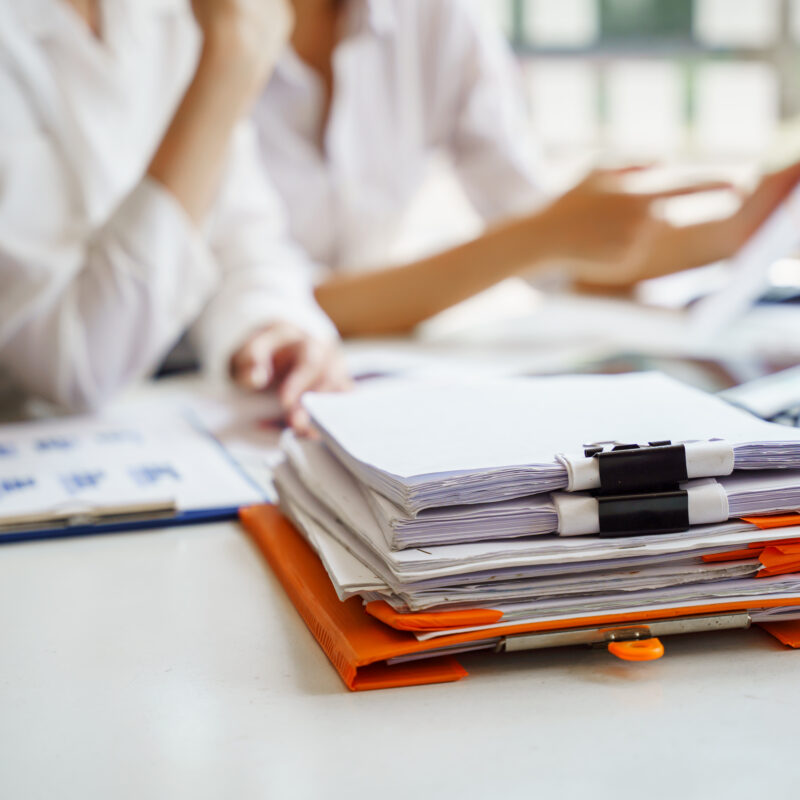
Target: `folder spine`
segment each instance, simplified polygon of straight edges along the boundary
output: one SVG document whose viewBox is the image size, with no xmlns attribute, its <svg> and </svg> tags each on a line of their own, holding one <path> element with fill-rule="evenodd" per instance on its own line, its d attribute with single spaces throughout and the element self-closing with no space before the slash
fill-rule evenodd
<svg viewBox="0 0 800 800">
<path fill-rule="evenodd" d="M 316 554 L 288 520 L 283 517 L 274 505 L 241 509 L 240 515 L 241 522 L 251 535 L 314 637 L 349 689 L 359 691 L 456 681 L 468 675 L 466 671 L 453 657 L 441 656 L 399 664 L 388 664 L 387 660 L 426 649 L 411 634 L 395 631 L 368 615 L 356 597 L 342 603 L 337 596 L 323 565 Z"/>
<path fill-rule="evenodd" d="M 324 652 L 348 687 L 353 688 L 357 672 L 356 668 L 338 646 L 333 635 L 327 630 L 325 625 L 312 610 L 302 593 L 294 593 L 290 592 L 290 596 L 302 618 Z"/>
<path fill-rule="evenodd" d="M 353 689 L 357 672 L 357 656 L 342 640 L 330 632 L 337 629 L 335 621 L 328 619 L 324 609 L 316 600 L 313 591 L 305 584 L 302 574 L 295 575 L 291 563 L 284 561 L 279 562 L 271 548 L 265 546 L 261 536 L 255 538 L 257 545 L 281 583 L 308 628 L 348 687 Z M 265 523 L 250 509 L 242 509 L 239 516 L 246 525 L 260 528 Z"/>
</svg>

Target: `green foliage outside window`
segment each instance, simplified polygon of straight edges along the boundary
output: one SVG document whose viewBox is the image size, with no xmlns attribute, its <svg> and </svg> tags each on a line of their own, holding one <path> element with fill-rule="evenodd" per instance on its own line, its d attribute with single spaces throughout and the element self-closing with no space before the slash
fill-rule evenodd
<svg viewBox="0 0 800 800">
<path fill-rule="evenodd" d="M 639 39 L 649 37 L 692 38 L 693 0 L 600 0 L 601 26 L 601 35 L 604 40 Z"/>
</svg>

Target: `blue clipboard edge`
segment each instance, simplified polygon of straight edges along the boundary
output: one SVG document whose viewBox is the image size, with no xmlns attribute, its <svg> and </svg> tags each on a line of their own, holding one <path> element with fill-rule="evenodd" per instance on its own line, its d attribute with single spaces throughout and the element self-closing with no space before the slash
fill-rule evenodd
<svg viewBox="0 0 800 800">
<path fill-rule="evenodd" d="M 181 512 L 171 516 L 112 523 L 57 527 L 32 531 L 30 530 L 0 534 L 0 544 L 6 544 L 30 541 L 77 537 L 106 534 L 123 533 L 222 521 L 234 520 L 238 517 L 239 507 L 228 507 L 224 508 Z"/>
<path fill-rule="evenodd" d="M 23 530 L 15 532 L 0 533 L 0 545 L 23 542 L 133 532 L 233 520 L 238 518 L 240 506 L 229 506 L 220 508 L 183 511 L 167 516 L 160 515 L 151 519 L 141 519 L 104 523 L 70 526 L 57 526 L 35 530 Z M 237 472 L 261 497 L 261 502 L 269 502 L 270 498 L 263 488 L 245 471 L 228 450 L 200 421 L 190 409 L 183 409 L 183 417 L 196 433 L 209 439 L 221 452 L 227 461 Z"/>
</svg>

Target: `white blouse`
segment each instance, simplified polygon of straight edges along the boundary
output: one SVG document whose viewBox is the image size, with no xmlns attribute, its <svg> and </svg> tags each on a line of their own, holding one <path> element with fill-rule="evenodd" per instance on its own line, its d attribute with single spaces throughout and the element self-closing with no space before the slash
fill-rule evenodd
<svg viewBox="0 0 800 800">
<path fill-rule="evenodd" d="M 0 364 L 24 388 L 72 407 L 95 406 L 123 385 L 152 371 L 188 326 L 209 369 L 222 374 L 234 349 L 256 328 L 283 319 L 322 337 L 334 336 L 332 325 L 312 299 L 308 258 L 288 240 L 279 200 L 264 181 L 252 128 L 245 122 L 236 132 L 226 173 L 214 207 L 202 231 L 193 225 L 173 196 L 144 173 L 194 72 L 200 38 L 185 0 L 106 0 L 102 3 L 103 37 L 98 41 L 63 0 L 0 0 Z"/>
<path fill-rule="evenodd" d="M 387 256 L 404 216 L 421 185 L 433 152 L 447 154 L 469 199 L 484 220 L 491 221 L 530 210 L 542 199 L 537 180 L 537 156 L 526 117 L 517 67 L 501 35 L 483 26 L 468 0 L 350 0 L 348 33 L 333 54 L 334 94 L 324 135 L 320 142 L 325 93 L 319 76 L 289 48 L 282 56 L 254 112 L 265 167 L 288 208 L 291 233 L 314 260 L 328 267 L 379 267 Z"/>
</svg>

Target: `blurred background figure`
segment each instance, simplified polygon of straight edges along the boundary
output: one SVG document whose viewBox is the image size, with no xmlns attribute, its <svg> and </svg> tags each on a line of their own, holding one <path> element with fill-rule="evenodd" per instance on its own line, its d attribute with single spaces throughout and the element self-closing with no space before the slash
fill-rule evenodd
<svg viewBox="0 0 800 800">
<path fill-rule="evenodd" d="M 758 163 L 773 138 L 781 116 L 793 109 L 791 92 L 780 89 L 791 70 L 787 17 L 796 20 L 796 3 L 725 0 L 484 0 L 292 0 L 296 19 L 290 47 L 280 60 L 255 110 L 265 165 L 289 208 L 291 233 L 312 259 L 339 274 L 322 273 L 316 297 L 344 334 L 404 331 L 434 313 L 510 275 L 556 261 L 569 264 L 572 275 L 586 284 L 627 288 L 641 280 L 731 256 L 798 179 L 796 166 L 758 182 Z M 547 206 L 544 198 L 562 195 L 594 162 L 632 163 L 669 161 L 669 180 L 684 183 L 723 175 L 755 189 L 744 204 L 732 192 L 675 202 L 666 222 L 646 202 L 632 202 L 617 174 L 596 176 Z M 489 232 L 466 246 L 442 253 L 442 247 L 480 235 Z"/>
<path fill-rule="evenodd" d="M 252 387 L 278 386 L 287 413 L 297 414 L 300 394 L 308 388 L 331 388 L 344 383 L 332 326 L 312 300 L 306 257 L 286 239 L 280 205 L 261 175 L 253 132 L 245 118 L 291 28 L 291 12 L 282 0 L 164 0 L 140 3 L 136 0 L 0 0 L 0 362 L 22 388 L 73 408 L 95 407 L 133 380 L 152 372 L 188 327 L 209 369 Z"/>
</svg>

